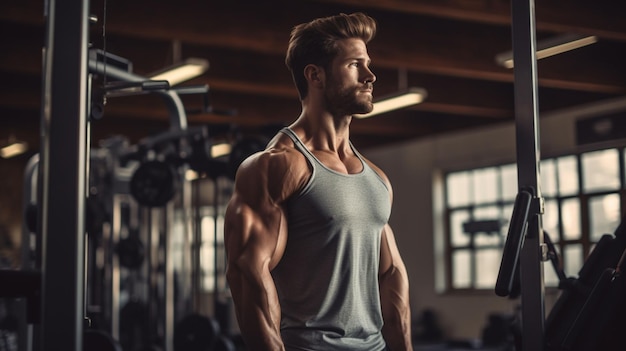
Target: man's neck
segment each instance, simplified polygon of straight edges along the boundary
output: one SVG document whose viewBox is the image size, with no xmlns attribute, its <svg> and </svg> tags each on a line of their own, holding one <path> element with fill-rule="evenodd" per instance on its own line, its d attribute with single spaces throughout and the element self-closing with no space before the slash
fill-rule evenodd
<svg viewBox="0 0 626 351">
<path fill-rule="evenodd" d="M 291 126 L 292 129 L 301 135 L 303 142 L 308 146 L 315 150 L 326 150 L 341 153 L 350 148 L 349 141 L 349 129 L 351 121 L 351 116 L 336 117 L 325 111 L 313 111 L 304 109 L 298 118 Z"/>
</svg>

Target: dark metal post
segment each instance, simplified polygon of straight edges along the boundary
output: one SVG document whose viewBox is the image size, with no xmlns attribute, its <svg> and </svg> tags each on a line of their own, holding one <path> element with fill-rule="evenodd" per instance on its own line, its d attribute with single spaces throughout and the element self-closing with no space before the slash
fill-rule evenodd
<svg viewBox="0 0 626 351">
<path fill-rule="evenodd" d="M 82 336 L 84 317 L 84 237 L 85 233 L 84 210 L 86 191 L 86 134 L 87 86 L 88 0 L 68 0 L 62 1 L 48 0 L 46 4 L 46 39 L 44 57 L 41 128 L 41 150 L 39 202 L 41 209 L 40 228 L 43 241 L 42 276 L 42 311 L 41 344 L 43 350 L 82 350 Z"/>
<path fill-rule="evenodd" d="M 32 233 L 38 229 L 28 225 L 26 216 L 25 215 L 22 222 L 21 255 L 21 269 L 27 271 L 35 271 L 40 268 L 36 265 L 41 261 L 36 257 L 34 257 L 33 248 L 34 244 L 37 251 L 40 252 L 40 242 L 37 242 L 37 236 Z M 25 168 L 24 176 L 23 197 L 23 213 L 26 214 L 28 206 L 37 204 L 37 178 L 39 166 L 39 154 L 35 154 L 29 160 Z M 28 308 L 26 299 L 20 299 L 17 303 L 22 312 L 19 316 L 18 327 L 18 350 L 23 351 L 32 351 L 34 343 L 33 337 L 35 332 L 35 327 L 28 322 L 27 318 Z"/>
<path fill-rule="evenodd" d="M 540 156 L 537 93 L 536 52 L 534 0 L 512 0 L 512 37 L 513 41 L 515 113 L 516 125 L 518 184 L 520 190 L 532 189 L 534 200 L 530 210 L 527 233 L 520 256 L 520 274 L 522 317 L 522 347 L 524 351 L 541 351 L 544 347 L 544 289 L 542 259 L 543 235 L 541 228 L 541 195 L 539 171 Z"/>
</svg>

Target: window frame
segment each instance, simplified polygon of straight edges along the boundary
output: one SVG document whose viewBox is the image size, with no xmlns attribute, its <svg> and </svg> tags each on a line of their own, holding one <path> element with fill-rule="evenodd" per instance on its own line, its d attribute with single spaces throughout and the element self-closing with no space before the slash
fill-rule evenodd
<svg viewBox="0 0 626 351">
<path fill-rule="evenodd" d="M 564 251 L 571 247 L 582 246 L 583 262 L 601 236 L 597 235 L 594 242 L 591 231 L 590 222 L 592 214 L 590 212 L 591 200 L 597 197 L 613 194 L 618 194 L 619 202 L 617 225 L 626 215 L 626 147 L 622 145 L 603 148 L 583 150 L 563 155 L 543 158 L 540 163 L 544 165 L 548 162 L 553 162 L 554 166 L 556 181 L 554 194 L 542 195 L 545 201 L 556 201 L 558 233 L 549 233 L 551 241 L 554 243 L 562 265 L 566 264 L 564 260 Z M 481 207 L 494 206 L 500 210 L 500 220 L 505 222 L 500 232 L 500 255 L 506 239 L 506 233 L 511 216 L 505 212 L 509 205 L 511 210 L 515 199 L 502 198 L 505 191 L 502 186 L 502 175 L 504 168 L 516 164 L 511 162 L 443 172 L 444 219 L 444 248 L 445 266 L 443 270 L 445 287 L 443 293 L 451 294 L 460 293 L 478 294 L 493 293 L 493 288 L 477 287 L 477 251 L 494 248 L 490 246 L 475 247 L 475 235 L 471 235 L 467 245 L 453 245 L 452 215 L 458 211 L 467 211 L 469 220 L 475 220 L 474 210 Z M 470 193 L 469 204 L 450 206 L 448 179 L 450 175 L 468 171 L 473 176 L 476 172 L 488 168 L 494 168 L 498 169 L 496 201 L 476 204 Z M 618 183 L 617 188 L 588 191 L 584 189 L 583 155 L 606 150 L 616 150 L 618 165 Z M 576 161 L 577 182 L 578 190 L 574 193 L 562 195 L 559 190 L 558 160 L 572 156 Z M 576 239 L 568 239 L 563 237 L 562 203 L 575 199 L 580 206 L 578 227 L 581 235 Z M 470 270 L 469 285 L 465 287 L 456 286 L 453 278 L 455 273 L 454 269 L 453 254 L 460 250 L 469 250 L 470 260 Z M 547 269 L 554 271 L 550 260 L 544 262 L 544 273 Z M 556 285 L 550 285 L 546 284 L 547 289 L 557 289 Z M 475 179 L 468 179 L 467 184 L 474 184 Z M 566 272 L 567 276 L 575 276 L 574 272 Z M 555 273 L 551 279 L 557 278 Z"/>
</svg>

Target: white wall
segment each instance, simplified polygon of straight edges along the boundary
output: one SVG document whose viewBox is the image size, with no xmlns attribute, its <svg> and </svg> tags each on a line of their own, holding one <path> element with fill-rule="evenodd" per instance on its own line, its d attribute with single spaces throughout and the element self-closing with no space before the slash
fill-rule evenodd
<svg viewBox="0 0 626 351">
<path fill-rule="evenodd" d="M 394 190 L 394 205 L 390 222 L 394 231 L 400 250 L 408 270 L 411 287 L 411 299 L 413 315 L 417 316 L 424 308 L 431 308 L 436 311 L 447 337 L 456 339 L 479 338 L 491 312 L 512 313 L 519 300 L 512 301 L 498 296 L 493 293 L 465 295 L 438 293 L 436 288 L 441 285 L 442 274 L 436 271 L 434 262 L 443 260 L 443 249 L 441 241 L 444 234 L 442 209 L 443 205 L 441 175 L 443 171 L 454 170 L 512 162 L 516 160 L 516 135 L 514 122 L 472 131 L 422 139 L 417 141 L 398 144 L 374 150 L 364 150 L 363 154 L 384 170 L 391 180 Z M 602 111 L 626 110 L 626 99 L 542 115 L 539 128 L 541 156 L 552 156 L 578 151 L 575 142 L 575 122 L 577 118 L 595 115 Z M 557 298 L 556 293 L 545 295 L 546 313 Z"/>
</svg>

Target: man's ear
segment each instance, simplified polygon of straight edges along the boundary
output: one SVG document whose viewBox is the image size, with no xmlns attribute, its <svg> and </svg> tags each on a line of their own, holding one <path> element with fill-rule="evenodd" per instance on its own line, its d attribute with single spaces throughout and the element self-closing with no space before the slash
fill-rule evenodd
<svg viewBox="0 0 626 351">
<path fill-rule="evenodd" d="M 323 68 L 314 64 L 310 64 L 304 67 L 304 75 L 309 83 L 313 86 L 319 88 L 323 88 L 325 84 L 325 72 Z"/>
</svg>

